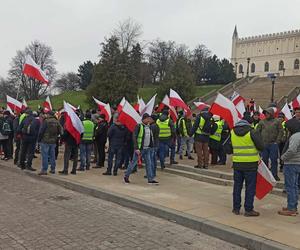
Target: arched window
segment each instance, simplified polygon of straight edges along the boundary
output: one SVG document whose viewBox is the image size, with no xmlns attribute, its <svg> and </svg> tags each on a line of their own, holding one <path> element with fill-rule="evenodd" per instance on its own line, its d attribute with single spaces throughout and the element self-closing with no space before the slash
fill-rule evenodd
<svg viewBox="0 0 300 250">
<path fill-rule="evenodd" d="M 283 70 L 284 68 L 284 62 L 281 60 L 279 63 L 279 70 Z"/>
<path fill-rule="evenodd" d="M 299 69 L 299 59 L 296 59 L 294 62 L 294 69 Z"/>
<path fill-rule="evenodd" d="M 264 69 L 265 72 L 269 72 L 269 63 L 267 62 L 265 62 Z"/>
<path fill-rule="evenodd" d="M 253 62 L 251 65 L 251 73 L 254 73 L 255 71 L 255 64 Z"/>
<path fill-rule="evenodd" d="M 239 72 L 240 74 L 243 73 L 243 65 L 241 63 L 239 66 Z"/>
</svg>

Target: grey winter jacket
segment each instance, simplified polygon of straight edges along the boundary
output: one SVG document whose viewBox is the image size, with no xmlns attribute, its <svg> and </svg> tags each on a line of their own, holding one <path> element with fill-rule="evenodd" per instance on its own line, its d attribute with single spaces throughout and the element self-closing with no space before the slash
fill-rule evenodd
<svg viewBox="0 0 300 250">
<path fill-rule="evenodd" d="M 300 132 L 297 132 L 290 137 L 288 141 L 288 146 L 286 151 L 281 157 L 281 158 L 284 162 L 284 164 L 296 164 L 300 165 Z"/>
</svg>

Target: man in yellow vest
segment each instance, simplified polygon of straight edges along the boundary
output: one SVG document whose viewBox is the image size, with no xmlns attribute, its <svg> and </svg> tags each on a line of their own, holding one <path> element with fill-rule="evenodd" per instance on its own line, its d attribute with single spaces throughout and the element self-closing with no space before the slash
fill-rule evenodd
<svg viewBox="0 0 300 250">
<path fill-rule="evenodd" d="M 80 150 L 80 165 L 79 169 L 76 170 L 81 171 L 88 170 L 90 169 L 91 155 L 93 145 L 95 124 L 91 121 L 91 113 L 87 112 L 85 116 L 85 118 L 83 122 L 82 121 L 84 128 L 84 133 L 82 137 L 80 145 L 79 144 Z"/>
<path fill-rule="evenodd" d="M 256 189 L 256 179 L 258 166 L 258 162 L 260 159 L 259 155 L 259 151 L 262 151 L 264 149 L 264 145 L 259 133 L 251 127 L 251 124 L 245 120 L 240 120 L 231 131 L 231 139 L 233 154 L 232 159 L 234 172 L 233 201 L 233 208 L 232 212 L 237 215 L 241 214 L 240 213 L 241 203 L 241 193 L 243 186 L 244 180 L 246 188 L 245 195 L 245 201 L 244 205 L 245 211 L 244 216 L 259 216 L 259 213 L 255 211 L 253 206 Z"/>
<path fill-rule="evenodd" d="M 222 134 L 224 122 L 220 119 L 220 116 L 214 115 L 213 118 L 215 122 L 216 130 L 214 133 L 215 134 L 210 135 L 209 142 L 209 147 L 211 155 L 211 163 L 212 165 L 216 165 L 218 162 L 218 157 L 220 149 L 222 145 L 221 144 Z"/>
<path fill-rule="evenodd" d="M 183 153 L 186 152 L 187 152 L 188 159 L 194 160 L 193 159 L 192 155 L 191 157 L 192 145 L 191 141 L 193 138 L 188 135 L 191 129 L 192 125 L 191 117 L 186 117 L 186 115 L 184 111 L 182 111 L 181 116 L 178 121 L 177 124 L 178 135 L 180 138 L 179 158 L 182 160 L 183 158 Z"/>
</svg>

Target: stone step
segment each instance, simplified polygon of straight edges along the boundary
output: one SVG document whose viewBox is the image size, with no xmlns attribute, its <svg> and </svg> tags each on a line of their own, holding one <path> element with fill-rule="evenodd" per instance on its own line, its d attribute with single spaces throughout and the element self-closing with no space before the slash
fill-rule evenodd
<svg viewBox="0 0 300 250">
<path fill-rule="evenodd" d="M 189 170 L 185 171 L 186 170 L 180 170 L 180 165 L 178 166 L 172 165 L 172 167 L 166 167 L 164 171 L 173 174 L 199 181 L 217 185 L 226 186 L 233 186 L 233 180 L 231 179 L 225 179 L 215 176 L 220 176 L 228 178 L 228 174 L 219 174 L 219 171 L 206 170 L 202 169 L 194 169 L 194 171 Z M 279 184 L 278 182 L 279 186 L 274 187 L 271 193 L 272 194 L 284 197 L 287 195 L 283 192 L 283 188 L 279 187 L 282 186 L 280 182 Z M 205 173 L 201 171 L 206 171 L 206 173 Z M 299 199 L 300 201 L 300 196 Z"/>
</svg>

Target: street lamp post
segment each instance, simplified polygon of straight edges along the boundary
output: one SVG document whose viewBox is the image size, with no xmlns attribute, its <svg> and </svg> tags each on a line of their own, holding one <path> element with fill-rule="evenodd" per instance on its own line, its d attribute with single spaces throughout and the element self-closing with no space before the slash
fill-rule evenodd
<svg viewBox="0 0 300 250">
<path fill-rule="evenodd" d="M 235 63 L 235 67 L 236 79 L 238 75 L 238 71 L 237 66 L 238 68 L 238 63 L 236 61 Z"/>
<path fill-rule="evenodd" d="M 249 75 L 249 69 L 250 59 L 248 56 L 247 61 L 247 72 L 246 76 L 248 79 Z"/>
<path fill-rule="evenodd" d="M 272 88 L 271 99 L 271 103 L 274 103 L 274 91 L 275 83 L 276 75 L 274 74 L 269 78 L 271 78 Z"/>
</svg>

